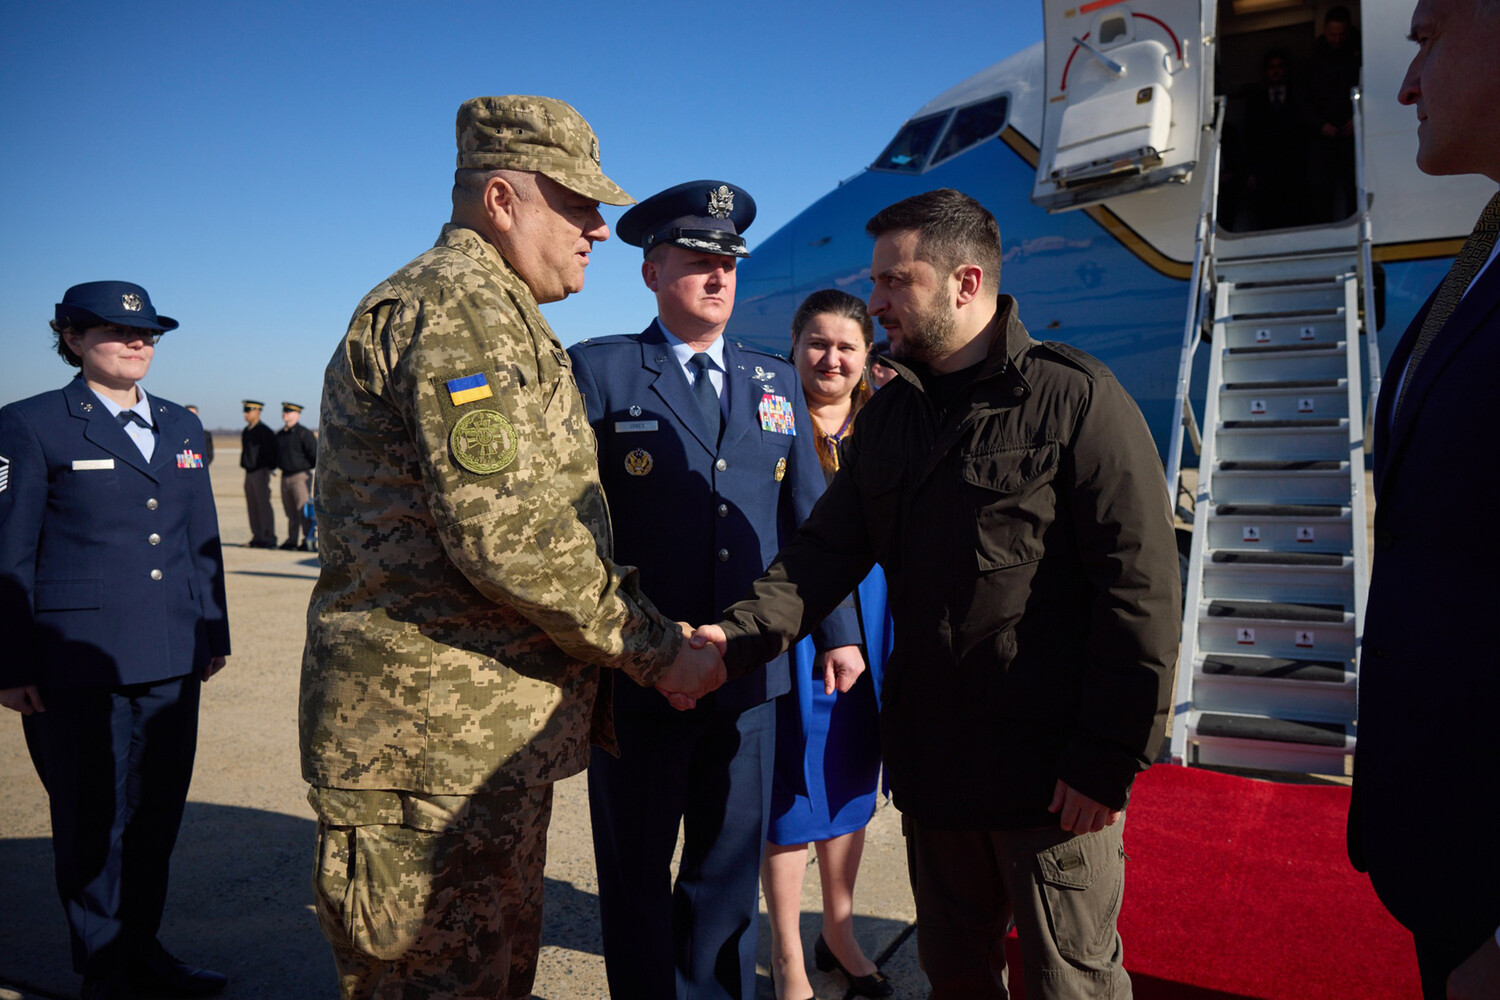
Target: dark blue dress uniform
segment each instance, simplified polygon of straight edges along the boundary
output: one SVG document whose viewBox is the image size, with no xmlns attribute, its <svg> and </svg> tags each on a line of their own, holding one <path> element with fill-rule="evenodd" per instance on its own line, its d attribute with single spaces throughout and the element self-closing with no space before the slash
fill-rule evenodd
<svg viewBox="0 0 1500 1000">
<path fill-rule="evenodd" d="M 776 697 L 790 689 L 788 659 L 782 657 L 700 699 L 695 710 L 677 713 L 660 693 L 605 676 L 599 697 L 611 699 L 620 756 L 595 748 L 589 768 L 589 788 L 607 975 L 613 1000 L 754 997 L 759 868 L 771 795 Z M 610 508 L 616 562 L 638 567 L 642 589 L 669 618 L 696 624 L 718 621 L 723 609 L 740 598 L 812 509 L 825 484 L 795 369 L 783 359 L 719 339 L 695 363 L 722 348 L 722 390 L 715 401 L 711 374 L 701 368 L 692 384 L 658 321 L 641 334 L 589 340 L 569 350 L 596 439 L 600 476 Z M 755 216 L 755 203 L 743 189 L 717 181 L 693 181 L 661 192 L 627 212 L 616 227 L 621 239 L 650 253 L 659 244 L 725 257 L 748 257 L 741 234 Z M 859 642 L 858 624 L 851 610 L 832 615 L 815 636 L 822 649 Z M 683 853 L 674 890 L 670 865 L 680 822 L 684 831 Z"/>
<path fill-rule="evenodd" d="M 678 714 L 657 691 L 617 682 L 612 689 L 620 758 L 595 748 L 588 773 L 606 957 L 613 998 L 687 996 L 689 983 L 707 984 L 692 996 L 753 996 L 758 870 L 768 813 L 774 746 L 774 698 L 790 690 L 788 658 L 783 656 L 700 700 L 696 710 Z M 742 595 L 808 513 L 825 487 L 794 366 L 778 357 L 725 343 L 724 436 L 715 441 L 657 322 L 639 335 L 594 339 L 570 348 L 575 375 L 596 435 L 601 479 L 610 508 L 617 562 L 638 567 L 642 589 L 666 616 L 696 624 L 713 621 Z M 852 612 L 839 612 L 815 636 L 820 649 L 860 642 Z M 675 893 L 669 893 L 669 874 L 680 818 L 687 836 Z M 784 401 L 793 418 L 781 430 L 761 406 L 767 396 Z"/>
<path fill-rule="evenodd" d="M 45 711 L 23 717 L 27 746 L 49 795 L 58 885 L 70 927 L 75 967 L 86 976 L 114 979 L 129 967 L 164 956 L 156 939 L 166 892 L 168 866 L 191 777 L 201 672 L 212 658 L 229 654 L 223 566 L 201 422 L 176 404 L 148 395 L 156 445 L 149 461 L 81 375 L 65 387 L 0 408 L 0 630 L 8 638 L 0 663 L 0 688 L 37 686 Z"/>
</svg>

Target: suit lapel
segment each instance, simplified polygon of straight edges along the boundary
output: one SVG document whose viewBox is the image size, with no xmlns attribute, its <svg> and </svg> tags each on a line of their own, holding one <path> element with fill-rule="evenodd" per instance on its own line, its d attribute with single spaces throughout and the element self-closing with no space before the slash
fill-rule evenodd
<svg viewBox="0 0 1500 1000">
<path fill-rule="evenodd" d="M 1433 339 L 1412 377 L 1390 437 L 1390 461 L 1382 463 L 1381 485 L 1387 480 L 1399 461 L 1427 396 L 1441 378 L 1443 371 L 1469 340 L 1480 330 L 1482 323 L 1500 304 L 1500 264 L 1493 265 L 1477 280 Z M 1418 330 L 1433 302 L 1432 297 L 1414 320 L 1401 344 L 1400 365 L 1403 372 Z M 1388 419 L 1389 410 L 1383 403 L 1377 410 L 1377 417 Z M 1398 389 L 1401 375 L 1393 371 Z"/>
<path fill-rule="evenodd" d="M 153 479 L 158 478 L 136 445 L 80 376 L 76 378 L 64 388 L 69 415 L 84 422 L 84 436 L 86 440 Z M 160 440 L 156 451 L 161 452 Z"/>
<path fill-rule="evenodd" d="M 640 342 L 643 368 L 655 374 L 650 387 L 674 415 L 678 424 L 686 429 L 711 456 L 718 451 L 715 435 L 710 433 L 694 398 L 685 373 L 677 363 L 665 336 L 657 322 L 653 321 L 652 325 L 644 331 Z"/>
<path fill-rule="evenodd" d="M 170 465 L 175 465 L 176 455 L 190 448 L 190 439 L 186 429 L 179 420 L 175 419 L 170 410 L 162 401 L 152 398 L 153 415 L 157 426 L 156 445 L 150 464 L 153 471 L 160 479 L 160 473 Z"/>
</svg>

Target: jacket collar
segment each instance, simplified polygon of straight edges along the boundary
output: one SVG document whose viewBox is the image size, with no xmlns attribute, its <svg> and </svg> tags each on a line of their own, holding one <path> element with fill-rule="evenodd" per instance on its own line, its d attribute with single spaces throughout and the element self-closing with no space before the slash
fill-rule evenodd
<svg viewBox="0 0 1500 1000">
<path fill-rule="evenodd" d="M 93 444 L 152 478 L 159 478 L 158 472 L 174 452 L 175 426 L 169 421 L 167 407 L 159 400 L 151 396 L 157 434 L 156 446 L 149 463 L 135 443 L 89 387 L 80 374 L 64 387 L 63 392 L 70 417 L 84 421 L 84 437 Z"/>
<path fill-rule="evenodd" d="M 1002 294 L 997 297 L 997 310 L 994 322 L 998 328 L 976 379 L 986 379 L 1013 371 L 1024 385 L 1025 380 L 1019 373 L 1020 365 L 1033 342 L 1028 332 L 1020 320 L 1017 302 L 1012 296 Z M 917 374 L 903 363 L 887 357 L 881 362 L 889 365 L 903 378 L 921 391 L 923 385 Z"/>
</svg>

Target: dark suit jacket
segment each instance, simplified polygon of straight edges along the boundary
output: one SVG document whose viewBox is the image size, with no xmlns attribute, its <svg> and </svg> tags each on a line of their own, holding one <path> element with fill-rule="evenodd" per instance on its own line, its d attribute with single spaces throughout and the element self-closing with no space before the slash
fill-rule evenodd
<svg viewBox="0 0 1500 1000">
<path fill-rule="evenodd" d="M 589 339 L 568 349 L 597 441 L 600 474 L 611 513 L 616 561 L 639 568 L 641 588 L 667 617 L 696 624 L 718 622 L 723 610 L 741 598 L 810 511 L 825 486 L 797 373 L 787 360 L 729 342 L 725 343 L 727 414 L 722 439 L 716 444 L 658 324 L 654 323 L 640 335 Z M 784 654 L 762 669 L 730 682 L 713 697 L 720 709 L 742 710 L 789 691 L 788 659 Z M 860 634 L 851 607 L 831 614 L 814 636 L 820 649 L 860 642 Z M 795 434 L 766 429 L 757 409 L 767 395 L 786 401 L 794 411 Z M 617 684 L 617 708 L 670 708 L 661 694 L 629 684 Z"/>
<path fill-rule="evenodd" d="M 1493 510 L 1500 497 L 1500 420 L 1495 383 L 1500 376 L 1500 266 L 1491 266 L 1460 303 L 1416 370 L 1394 428 L 1390 419 L 1409 356 L 1432 300 L 1419 312 L 1390 358 L 1375 418 L 1375 544 L 1361 662 L 1359 730 L 1349 829 L 1350 856 L 1356 867 L 1368 871 L 1379 896 L 1397 919 L 1418 933 L 1454 916 L 1492 928 L 1500 923 L 1500 869 L 1492 858 L 1500 832 L 1500 758 L 1495 733 L 1500 721 L 1500 661 L 1494 624 L 1500 613 L 1500 527 Z"/>
<path fill-rule="evenodd" d="M 223 566 L 201 423 L 182 406 L 150 396 L 158 434 L 150 463 L 80 376 L 64 388 L 10 404 L 0 410 L 0 634 L 7 636 L 0 658 L 0 688 L 37 684 L 68 686 L 131 684 L 158 681 L 199 671 L 214 657 L 230 653 Z"/>
</svg>

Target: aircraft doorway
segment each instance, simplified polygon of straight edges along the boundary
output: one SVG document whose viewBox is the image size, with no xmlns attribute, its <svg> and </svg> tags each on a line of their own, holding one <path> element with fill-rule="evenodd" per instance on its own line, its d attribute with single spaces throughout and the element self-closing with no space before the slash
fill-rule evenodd
<svg viewBox="0 0 1500 1000">
<path fill-rule="evenodd" d="M 1355 152 L 1350 88 L 1359 84 L 1362 64 L 1359 3 L 1310 3 L 1299 0 L 1218 0 L 1219 39 L 1214 92 L 1226 98 L 1217 217 L 1221 230 L 1238 233 L 1335 224 L 1347 220 L 1356 210 Z"/>
</svg>

